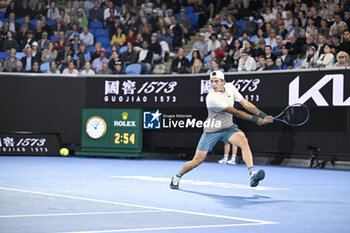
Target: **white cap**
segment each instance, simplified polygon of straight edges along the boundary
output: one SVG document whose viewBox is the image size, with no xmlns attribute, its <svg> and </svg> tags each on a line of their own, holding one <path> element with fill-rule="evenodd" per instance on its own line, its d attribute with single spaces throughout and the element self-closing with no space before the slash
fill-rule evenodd
<svg viewBox="0 0 350 233">
<path fill-rule="evenodd" d="M 225 81 L 224 73 L 222 71 L 218 70 L 214 71 L 213 70 L 210 74 L 210 79 L 215 78 L 221 79 Z"/>
</svg>

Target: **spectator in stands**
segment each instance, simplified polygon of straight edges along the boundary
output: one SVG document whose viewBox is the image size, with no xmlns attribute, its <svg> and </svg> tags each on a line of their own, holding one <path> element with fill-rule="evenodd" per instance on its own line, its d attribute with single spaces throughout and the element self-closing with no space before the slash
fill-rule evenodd
<svg viewBox="0 0 350 233">
<path fill-rule="evenodd" d="M 94 8 L 94 1 L 92 0 L 86 0 L 88 1 L 84 1 L 84 10 L 85 14 L 89 19 L 90 10 Z"/>
<path fill-rule="evenodd" d="M 114 20 L 117 15 L 117 12 L 112 1 L 110 1 L 108 2 L 108 6 L 104 11 L 104 19 L 107 24 L 107 27 L 109 24 L 113 24 Z"/>
<path fill-rule="evenodd" d="M 240 60 L 239 58 L 238 72 L 245 71 L 255 71 L 256 69 L 256 63 L 254 59 L 255 58 L 250 57 L 246 50 L 243 50 L 242 53 Z"/>
<path fill-rule="evenodd" d="M 44 16 L 48 15 L 46 14 L 46 10 L 43 5 L 43 2 L 42 1 L 38 1 L 36 5 L 36 7 L 33 13 L 33 18 L 35 19 L 39 19 L 43 16 Z M 29 3 L 30 4 L 32 1 L 29 2 Z"/>
<path fill-rule="evenodd" d="M 327 19 L 329 12 L 329 11 L 326 6 L 326 1 L 321 0 L 319 4 L 319 16 L 321 16 L 322 20 L 323 20 Z"/>
<path fill-rule="evenodd" d="M 153 3 L 149 0 L 145 0 L 143 4 L 141 4 L 141 10 L 142 10 L 147 14 L 149 15 L 152 14 L 153 7 Z"/>
<path fill-rule="evenodd" d="M 259 65 L 256 70 L 257 71 L 262 71 L 266 70 L 266 60 L 264 55 L 260 55 L 260 57 L 258 57 L 258 62 L 259 60 L 258 65 Z"/>
<path fill-rule="evenodd" d="M 349 66 L 349 54 L 343 51 L 340 51 L 336 56 L 336 61 L 337 61 L 334 65 L 334 67 L 345 67 Z"/>
<path fill-rule="evenodd" d="M 86 68 L 79 73 L 82 75 L 95 75 L 95 72 L 91 69 L 91 65 L 90 61 L 87 61 L 84 66 Z"/>
<path fill-rule="evenodd" d="M 15 1 L 11 1 L 7 7 L 4 15 L 4 18 L 9 18 L 9 15 L 12 13 L 16 13 L 16 5 Z"/>
<path fill-rule="evenodd" d="M 9 57 L 6 58 L 4 63 L 3 70 L 5 72 L 12 72 L 12 70 L 16 67 L 16 63 L 19 61 L 16 57 L 16 49 L 12 48 L 9 53 L 10 54 Z"/>
<path fill-rule="evenodd" d="M 69 63 L 73 61 L 74 63 L 73 59 L 73 55 L 70 53 L 68 53 L 65 60 L 64 60 L 60 62 L 56 62 L 61 65 L 60 66 L 59 68 L 61 73 L 67 68 L 69 67 Z"/>
<path fill-rule="evenodd" d="M 294 18 L 293 21 L 292 27 L 291 27 L 286 36 L 286 39 L 289 40 L 290 40 L 291 35 L 293 35 L 293 34 L 298 38 L 300 36 L 301 22 L 299 18 Z"/>
<path fill-rule="evenodd" d="M 114 74 L 121 75 L 125 74 L 125 72 L 123 70 L 123 65 L 121 61 L 117 61 L 116 63 L 115 61 L 115 72 L 113 72 Z"/>
<path fill-rule="evenodd" d="M 162 29 L 161 27 L 161 32 L 157 37 L 157 41 L 160 45 L 162 49 L 164 60 L 164 61 L 168 61 L 168 60 L 169 57 L 173 57 L 175 55 L 172 53 L 173 49 L 173 43 L 172 39 L 169 35 L 167 28 L 163 27 Z"/>
<path fill-rule="evenodd" d="M 104 14 L 102 8 L 99 7 L 99 2 L 100 1 L 96 0 L 94 1 L 94 5 L 92 9 L 90 9 L 89 16 L 89 20 L 92 21 L 99 22 L 103 22 L 104 18 Z"/>
<path fill-rule="evenodd" d="M 349 55 L 350 53 L 350 32 L 348 29 L 344 31 L 343 34 L 343 40 L 341 44 L 342 46 L 342 50 L 348 53 Z"/>
<path fill-rule="evenodd" d="M 41 60 L 43 63 L 50 62 L 53 60 L 55 60 L 57 57 L 57 51 L 55 50 L 54 43 L 50 41 L 47 49 L 44 50 L 42 54 Z"/>
<path fill-rule="evenodd" d="M 52 34 L 51 28 L 48 24 L 47 26 L 47 18 L 44 16 L 42 16 L 40 20 L 41 23 L 41 27 L 42 31 L 40 32 L 44 31 L 48 32 L 49 36 L 53 35 Z M 38 26 L 37 24 L 36 27 Z M 41 33 L 40 34 L 41 36 Z"/>
<path fill-rule="evenodd" d="M 50 68 L 47 72 L 47 74 L 60 74 L 61 72 L 57 69 L 57 65 L 56 61 L 52 60 L 50 63 Z"/>
<path fill-rule="evenodd" d="M 276 56 L 273 54 L 272 53 L 272 49 L 270 45 L 265 45 L 265 51 L 264 49 L 266 59 L 271 57 L 274 62 L 276 60 Z"/>
<path fill-rule="evenodd" d="M 205 37 L 204 33 L 200 33 L 199 36 L 199 41 L 198 41 L 193 44 L 192 51 L 196 50 L 195 49 L 199 51 L 201 59 L 203 60 L 206 56 L 208 53 L 208 45 L 207 41 L 203 40 L 205 39 Z"/>
<path fill-rule="evenodd" d="M 340 43 L 341 38 L 340 35 L 333 35 L 332 38 L 332 43 L 331 41 L 332 49 L 332 53 L 335 54 L 336 54 L 342 50 L 342 47 Z"/>
<path fill-rule="evenodd" d="M 22 4 L 21 7 L 18 7 L 18 10 L 16 14 L 17 19 L 23 19 L 26 15 L 30 15 L 28 16 L 32 17 L 33 13 L 32 9 L 28 6 L 28 2 L 25 0 L 21 2 L 23 3 Z"/>
<path fill-rule="evenodd" d="M 211 61 L 216 59 L 217 55 L 216 55 L 215 51 L 213 51 L 210 53 L 210 57 L 205 59 L 204 67 L 204 71 L 209 71 L 207 70 L 211 69 Z"/>
<path fill-rule="evenodd" d="M 240 19 L 243 20 L 249 20 L 249 18 L 250 16 L 254 16 L 252 11 L 249 6 L 249 1 L 244 1 L 242 7 L 240 11 Z"/>
<path fill-rule="evenodd" d="M 216 33 L 212 33 L 210 37 L 210 39 L 208 43 L 208 52 L 214 51 L 218 48 L 219 48 L 221 44 L 220 43 L 217 38 L 217 34 Z"/>
<path fill-rule="evenodd" d="M 17 42 L 22 46 L 27 40 L 28 26 L 26 24 L 22 24 L 20 28 L 20 31 L 17 33 L 16 38 Z"/>
<path fill-rule="evenodd" d="M 183 8 L 181 8 L 180 13 L 180 17 L 177 21 L 180 25 L 182 28 L 183 33 L 184 35 L 185 41 L 181 41 L 184 43 L 184 42 L 187 43 L 190 39 L 189 33 L 191 32 L 192 23 L 191 22 L 190 17 L 189 19 L 186 15 L 186 10 Z"/>
<path fill-rule="evenodd" d="M 105 48 L 101 48 L 99 53 L 99 57 L 93 60 L 93 62 L 92 66 L 94 70 L 96 73 L 100 70 L 102 69 L 102 64 L 105 62 L 107 62 L 108 65 L 108 59 L 104 56 L 106 55 L 106 51 Z"/>
<path fill-rule="evenodd" d="M 8 31 L 7 34 L 7 40 L 6 38 L 3 42 L 3 46 L 2 50 L 6 52 L 8 52 L 12 49 L 16 49 L 17 47 L 17 42 L 15 38 L 14 40 L 14 33 L 10 31 Z"/>
<path fill-rule="evenodd" d="M 305 16 L 305 12 L 304 11 L 300 11 L 298 15 L 299 20 L 300 18 L 301 23 L 301 27 L 306 27 L 307 22 L 307 18 Z"/>
<path fill-rule="evenodd" d="M 42 35 L 44 31 L 42 26 L 42 22 L 41 21 L 37 21 L 35 26 L 34 33 L 34 38 L 37 42 L 38 41 L 42 39 Z"/>
<path fill-rule="evenodd" d="M 207 29 L 207 30 L 204 34 L 204 38 L 205 36 L 204 40 L 208 42 L 209 42 L 211 35 L 211 34 L 215 33 L 213 24 L 208 24 Z"/>
<path fill-rule="evenodd" d="M 271 23 L 271 24 L 275 22 L 276 18 L 273 14 L 271 9 L 270 7 L 266 7 L 265 10 L 265 14 L 262 14 L 263 18 L 265 23 Z"/>
<path fill-rule="evenodd" d="M 342 18 L 340 14 L 338 13 L 337 12 L 334 16 L 334 20 L 335 19 L 333 24 L 330 28 L 330 31 L 332 34 L 333 28 L 337 28 L 339 31 L 340 25 L 346 25 L 346 24 L 343 20 L 342 22 Z"/>
<path fill-rule="evenodd" d="M 289 46 L 287 45 L 282 45 L 281 50 L 281 57 L 280 57 L 282 60 L 283 64 L 285 64 L 288 69 L 292 69 L 294 65 L 294 58 L 293 56 L 289 54 Z"/>
<path fill-rule="evenodd" d="M 238 33 L 238 26 L 236 22 L 236 20 L 232 15 L 228 15 L 226 18 L 227 24 L 227 28 L 229 32 L 231 32 L 232 35 L 236 37 L 236 36 L 240 35 Z"/>
<path fill-rule="evenodd" d="M 227 47 L 228 48 L 226 39 L 223 39 L 223 37 L 220 41 L 220 47 L 216 49 L 215 50 L 216 54 L 217 52 L 217 59 L 220 60 L 224 53 L 224 51 Z"/>
<path fill-rule="evenodd" d="M 70 22 L 70 18 L 69 15 L 67 15 L 64 9 L 61 9 L 59 10 L 60 14 L 61 15 L 59 15 L 61 19 L 62 25 L 66 28 L 67 26 L 67 24 L 68 26 Z"/>
<path fill-rule="evenodd" d="M 297 39 L 295 35 L 293 33 L 290 38 L 291 39 L 289 45 L 290 45 L 289 49 L 290 47 L 289 53 L 295 57 L 299 54 L 301 50 L 300 45 L 297 41 Z"/>
<path fill-rule="evenodd" d="M 23 69 L 23 65 L 22 62 L 18 61 L 17 62 L 15 67 L 12 71 L 12 72 L 19 73 L 24 73 L 27 72 Z"/>
<path fill-rule="evenodd" d="M 219 61 L 220 66 L 219 67 L 225 71 L 223 72 L 233 72 L 237 70 L 233 69 L 232 68 L 232 64 L 234 63 L 233 59 L 230 55 L 230 49 L 228 48 L 226 48 L 223 55 Z"/>
<path fill-rule="evenodd" d="M 162 58 L 161 55 L 162 51 L 160 43 L 157 42 L 157 33 L 153 33 L 151 37 L 151 40 L 148 46 L 148 48 L 153 54 L 153 62 L 157 64 L 158 63 L 160 62 Z"/>
<path fill-rule="evenodd" d="M 278 24 L 278 35 L 282 37 L 284 39 L 286 36 L 288 32 L 285 28 L 284 26 L 284 22 L 283 21 L 279 21 Z"/>
<path fill-rule="evenodd" d="M 32 18 L 28 15 L 27 14 L 24 18 L 24 23 L 20 26 L 26 25 L 28 28 L 28 30 L 33 30 L 34 28 L 30 21 L 31 19 Z"/>
<path fill-rule="evenodd" d="M 15 20 L 15 13 L 10 13 L 9 18 L 9 31 L 10 31 L 14 33 L 19 32 L 20 28 L 19 22 L 18 24 Z"/>
<path fill-rule="evenodd" d="M 207 72 L 207 73 L 211 73 L 212 71 L 219 70 L 223 72 L 225 71 L 223 69 L 219 67 L 219 62 L 215 57 L 215 59 L 210 61 L 209 64 L 210 62 L 210 67 Z"/>
<path fill-rule="evenodd" d="M 152 29 L 151 30 L 152 33 L 157 32 L 158 27 L 157 26 L 159 18 L 158 15 L 158 9 L 153 9 L 152 12 L 152 14 L 148 21 L 148 22 L 151 26 Z"/>
<path fill-rule="evenodd" d="M 319 67 L 322 67 L 329 68 L 333 67 L 334 56 L 331 52 L 331 46 L 329 44 L 325 44 L 323 51 L 324 53 L 320 55 L 316 63 Z"/>
<path fill-rule="evenodd" d="M 38 44 L 35 40 L 32 44 L 32 54 L 34 61 L 39 61 L 40 64 L 41 59 L 41 55 L 42 55 L 38 48 Z"/>
<path fill-rule="evenodd" d="M 72 41 L 71 42 L 71 49 L 73 52 L 74 53 L 78 52 L 78 51 L 80 47 L 81 42 L 80 39 L 80 35 L 79 33 L 75 33 Z"/>
<path fill-rule="evenodd" d="M 23 67 L 25 71 L 29 71 L 31 70 L 34 63 L 34 59 L 32 55 L 32 50 L 31 48 L 27 48 L 26 51 L 26 56 L 23 57 L 22 56 L 21 61 L 23 65 Z"/>
<path fill-rule="evenodd" d="M 89 28 L 87 26 L 83 28 L 83 32 L 80 35 L 80 39 L 81 43 L 85 44 L 87 48 L 89 46 L 90 46 L 94 44 L 94 39 L 93 35 L 89 32 Z"/>
<path fill-rule="evenodd" d="M 1 31 L 0 29 L 0 46 L 1 44 L 0 49 L 3 51 L 5 50 L 2 50 L 3 48 L 3 44 L 4 40 L 5 40 L 9 37 L 7 37 L 9 30 L 9 25 L 7 22 L 3 24 L 3 27 Z"/>
<path fill-rule="evenodd" d="M 80 29 L 84 29 L 83 28 L 88 26 L 88 20 L 86 16 L 85 15 L 84 10 L 80 8 L 80 10 L 79 8 L 75 17 L 74 22 L 77 24 Z"/>
<path fill-rule="evenodd" d="M 135 31 L 134 33 L 133 29 L 129 28 L 131 29 L 128 29 L 128 34 L 126 35 L 125 42 L 132 42 L 132 43 L 136 41 Z"/>
<path fill-rule="evenodd" d="M 288 10 L 286 14 L 286 19 L 284 21 L 285 28 L 288 32 L 292 27 L 293 29 L 293 15 L 292 11 Z"/>
<path fill-rule="evenodd" d="M 274 66 L 274 60 L 273 62 L 272 58 L 266 58 L 266 61 L 265 70 L 272 70 Z"/>
<path fill-rule="evenodd" d="M 77 65 L 77 69 L 82 70 L 84 66 L 87 61 L 91 61 L 91 56 L 89 52 L 87 50 L 87 46 L 83 43 L 81 43 L 80 46 L 79 51 L 74 55 L 73 60 L 76 61 Z"/>
<path fill-rule="evenodd" d="M 282 48 L 283 42 L 283 38 L 281 36 L 277 36 L 276 39 L 276 46 L 272 49 L 272 53 L 276 56 L 281 56 L 282 54 L 281 50 Z"/>
<path fill-rule="evenodd" d="M 200 54 L 198 50 L 194 50 L 192 53 L 192 58 L 190 62 L 191 69 L 191 73 L 194 74 L 200 73 L 203 72 L 203 67 L 204 67 L 203 63 L 200 58 Z"/>
<path fill-rule="evenodd" d="M 222 24 L 224 25 L 221 25 L 220 31 L 218 35 L 218 39 L 220 40 L 221 38 L 225 38 L 228 27 L 226 24 Z"/>
<path fill-rule="evenodd" d="M 283 60 L 279 57 L 277 57 L 275 63 L 275 65 L 272 70 L 283 70 L 287 69 L 287 65 L 283 63 Z"/>
<path fill-rule="evenodd" d="M 110 58 L 109 65 L 109 69 L 111 69 L 113 73 L 114 72 L 116 71 L 115 63 L 119 61 L 121 61 L 121 60 L 117 51 L 113 51 Z"/>
<path fill-rule="evenodd" d="M 111 45 L 111 46 L 113 45 L 117 45 L 115 46 L 120 47 L 124 46 L 124 45 L 126 41 L 126 37 L 121 27 L 117 27 L 117 29 L 114 35 L 112 36 Z"/>
<path fill-rule="evenodd" d="M 47 19 L 52 20 L 56 20 L 57 17 L 59 17 L 59 11 L 57 7 L 56 6 L 56 2 L 54 1 L 53 0 L 50 4 L 50 6 L 48 10 L 47 11 Z"/>
<path fill-rule="evenodd" d="M 98 72 L 97 70 L 96 74 L 103 75 L 109 75 L 114 73 L 109 69 L 108 62 L 109 61 L 105 61 L 106 62 L 103 62 L 102 67 Z"/>
<path fill-rule="evenodd" d="M 51 30 L 53 35 L 59 35 L 60 31 L 61 31 L 65 32 L 66 30 L 65 26 L 62 21 L 62 17 L 60 16 L 59 15 L 56 19 L 56 23 L 53 25 L 52 26 Z"/>
<path fill-rule="evenodd" d="M 175 16 L 172 16 L 171 19 L 171 23 L 169 27 L 170 31 L 170 35 L 172 38 L 173 42 L 173 46 L 175 49 L 181 46 L 182 45 L 183 37 L 183 32 L 182 27 L 178 24 L 176 19 Z"/>
<path fill-rule="evenodd" d="M 152 70 L 152 69 L 153 52 L 152 51 L 148 49 L 148 43 L 147 41 L 143 41 L 142 45 L 142 49 L 139 51 L 138 56 L 137 63 L 141 65 L 141 74 L 150 74 Z"/>
<path fill-rule="evenodd" d="M 32 68 L 29 72 L 28 70 L 28 73 L 43 73 L 40 69 L 40 62 L 38 61 L 34 61 L 33 64 Z"/>
<path fill-rule="evenodd" d="M 183 74 L 188 73 L 191 71 L 191 67 L 189 62 L 187 58 L 184 55 L 184 50 L 181 46 L 178 51 L 178 56 L 174 59 L 173 60 L 170 69 L 170 73 L 175 74 Z"/>
<path fill-rule="evenodd" d="M 327 42 L 326 38 L 320 35 L 317 39 L 317 49 L 316 53 L 319 58 L 320 56 L 324 51 L 324 47 L 327 43 Z"/>
<path fill-rule="evenodd" d="M 217 34 L 219 34 L 221 29 L 222 23 L 221 25 L 222 19 L 220 15 L 217 15 L 215 18 L 215 20 L 213 26 L 214 32 Z"/>
<path fill-rule="evenodd" d="M 79 37 L 80 37 L 78 26 L 76 23 L 71 23 L 71 27 L 66 33 L 66 39 L 70 41 L 73 41 L 75 35 L 78 33 Z"/>
<path fill-rule="evenodd" d="M 239 10 L 240 12 L 240 7 L 238 3 L 237 4 L 235 0 L 230 0 L 230 2 L 225 12 L 225 14 L 226 16 L 231 15 L 237 19 L 240 19 L 240 15 Z M 209 18 L 213 18 L 212 16 Z"/>
<path fill-rule="evenodd" d="M 48 34 L 47 32 L 43 32 L 42 35 L 42 40 L 41 38 L 38 42 L 38 48 L 40 52 L 48 48 L 48 47 L 50 40 L 48 40 Z"/>
<path fill-rule="evenodd" d="M 79 73 L 79 72 L 76 68 L 75 70 L 75 65 L 73 61 L 70 61 L 68 65 L 68 67 L 63 70 L 62 74 L 71 74 L 78 75 Z"/>
<path fill-rule="evenodd" d="M 99 57 L 100 56 L 99 54 L 102 47 L 101 43 L 95 43 L 94 51 L 91 55 L 91 61 L 92 61 Z"/>
<path fill-rule="evenodd" d="M 271 46 L 271 48 L 273 48 L 277 46 L 276 37 L 276 33 L 274 29 L 270 29 L 269 33 L 269 37 L 265 39 L 265 44 L 269 46 Z"/>
<path fill-rule="evenodd" d="M 64 31 L 60 31 L 59 33 L 59 37 L 55 42 L 54 46 L 58 53 L 61 53 L 59 52 L 64 51 L 65 47 L 66 44 L 70 44 L 69 43 L 65 38 L 65 34 Z"/>
<path fill-rule="evenodd" d="M 310 11 L 311 17 L 313 21 L 313 25 L 316 27 L 320 27 L 320 23 L 322 19 L 322 17 L 318 15 L 318 11 L 316 7 L 311 7 Z"/>
<path fill-rule="evenodd" d="M 259 48 L 261 43 L 263 42 L 265 46 L 265 44 L 266 44 L 264 36 L 264 33 L 263 29 L 258 29 L 256 37 L 254 40 L 255 48 L 257 51 Z"/>
<path fill-rule="evenodd" d="M 300 68 L 311 68 L 315 67 L 316 63 L 316 62 L 318 58 L 316 54 L 316 50 L 314 46 L 309 46 L 307 50 L 307 53 L 305 58 Z"/>
<path fill-rule="evenodd" d="M 127 50 L 121 54 L 121 60 L 125 66 L 129 66 L 128 65 L 137 63 L 138 54 L 137 53 L 133 47 L 133 44 L 130 42 L 128 42 L 127 45 Z"/>
</svg>

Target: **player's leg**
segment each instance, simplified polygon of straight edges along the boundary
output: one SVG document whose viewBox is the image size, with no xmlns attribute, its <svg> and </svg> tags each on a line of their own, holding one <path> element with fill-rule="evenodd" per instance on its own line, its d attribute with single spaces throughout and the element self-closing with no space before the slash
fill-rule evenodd
<svg viewBox="0 0 350 233">
<path fill-rule="evenodd" d="M 191 161 L 186 162 L 180 171 L 181 172 L 176 173 L 172 178 L 170 186 L 173 189 L 178 189 L 179 187 L 180 180 L 184 174 L 185 174 L 190 171 L 194 168 L 200 165 L 205 159 L 208 152 L 206 151 L 202 151 L 196 150 L 195 155 Z"/>
<path fill-rule="evenodd" d="M 264 170 L 260 170 L 256 173 L 253 166 L 253 159 L 249 144 L 248 145 L 248 140 L 243 132 L 239 131 L 230 136 L 229 141 L 232 144 L 237 146 L 241 148 L 243 160 L 248 168 L 251 180 L 250 184 L 252 188 L 258 185 L 260 180 L 264 179 L 265 175 L 265 174 Z"/>
<path fill-rule="evenodd" d="M 236 160 L 237 150 L 238 150 L 237 146 L 233 144 L 232 147 L 232 154 L 231 158 L 227 161 L 227 164 L 231 165 L 235 165 L 236 164 Z"/>
<path fill-rule="evenodd" d="M 226 142 L 224 142 L 224 157 L 217 162 L 221 164 L 226 164 L 226 163 L 228 160 L 228 158 L 230 150 L 230 143 Z"/>
</svg>

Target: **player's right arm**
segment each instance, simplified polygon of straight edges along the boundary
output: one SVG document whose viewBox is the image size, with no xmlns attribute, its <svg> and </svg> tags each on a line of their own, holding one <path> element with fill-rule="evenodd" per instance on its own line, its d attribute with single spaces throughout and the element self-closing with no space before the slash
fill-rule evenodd
<svg viewBox="0 0 350 233">
<path fill-rule="evenodd" d="M 231 106 L 227 106 L 224 110 L 224 111 L 229 113 L 233 115 L 242 119 L 252 121 L 253 115 L 247 113 L 243 111 L 237 109 Z M 264 125 L 265 123 L 264 119 L 259 117 L 258 118 L 257 124 L 260 125 Z"/>
</svg>

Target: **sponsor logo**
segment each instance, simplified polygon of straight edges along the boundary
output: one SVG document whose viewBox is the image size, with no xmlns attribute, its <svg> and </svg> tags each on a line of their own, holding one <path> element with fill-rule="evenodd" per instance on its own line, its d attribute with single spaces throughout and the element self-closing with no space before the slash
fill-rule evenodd
<svg viewBox="0 0 350 233">
<path fill-rule="evenodd" d="M 114 127 L 136 127 L 136 121 L 127 121 L 129 114 L 130 113 L 124 112 L 121 114 L 122 116 L 123 121 L 114 121 Z"/>
<path fill-rule="evenodd" d="M 320 91 L 324 86 L 328 85 L 328 83 L 332 81 L 333 86 L 332 91 L 332 106 L 350 106 L 350 97 L 344 100 L 344 74 L 330 74 L 324 76 L 315 84 L 303 94 L 300 97 L 300 90 L 299 92 L 300 84 L 300 79 L 298 75 L 289 85 L 289 105 L 296 103 L 304 103 L 310 99 L 314 99 L 313 100 L 317 106 L 329 106 L 329 104 Z"/>
<path fill-rule="evenodd" d="M 175 103 L 177 99 L 175 94 L 173 94 L 177 85 L 177 81 L 151 81 L 137 80 L 133 81 L 129 80 L 123 81 L 115 80 L 117 81 L 113 81 L 105 80 L 104 102 L 109 103 L 109 102 L 122 103 Z"/>
<path fill-rule="evenodd" d="M 160 129 L 161 127 L 161 114 L 158 109 L 157 111 L 151 111 L 145 112 L 143 113 L 143 117 L 144 129 Z"/>
<path fill-rule="evenodd" d="M 189 114 L 163 114 L 158 111 L 152 111 L 144 112 L 143 116 L 144 116 L 143 123 L 144 121 L 144 129 L 176 129 L 193 128 L 193 129 L 197 128 L 199 129 L 204 127 L 219 128 L 221 127 L 221 122 L 214 119 L 207 120 L 203 121 L 193 117 Z"/>
</svg>

